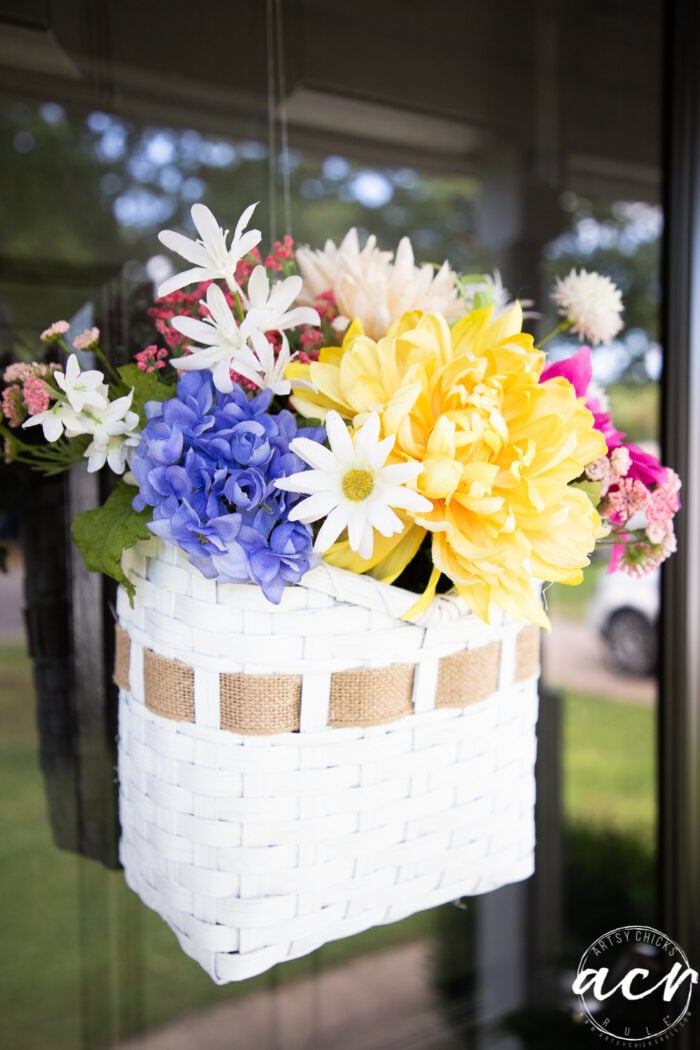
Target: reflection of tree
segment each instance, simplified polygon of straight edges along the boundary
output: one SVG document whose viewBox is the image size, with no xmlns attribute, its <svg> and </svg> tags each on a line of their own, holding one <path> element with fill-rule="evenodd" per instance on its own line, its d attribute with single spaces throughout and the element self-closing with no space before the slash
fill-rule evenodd
<svg viewBox="0 0 700 1050">
<path fill-rule="evenodd" d="M 26 339 L 56 316 L 69 314 L 125 265 L 131 281 L 143 278 L 142 264 L 159 251 L 154 235 L 164 226 L 190 228 L 189 209 L 194 200 L 205 199 L 224 225 L 233 224 L 242 208 L 252 200 L 262 200 L 254 221 L 263 229 L 265 246 L 269 229 L 267 148 L 254 139 L 229 141 L 192 130 L 140 125 L 116 115 L 67 109 L 54 103 L 35 105 L 11 101 L 5 105 L 0 125 L 4 162 L 0 176 L 0 219 L 5 234 L 3 250 L 6 295 L 13 329 Z M 321 246 L 327 237 L 338 239 L 353 224 L 377 234 L 380 246 L 393 249 L 404 232 L 412 235 L 418 258 L 441 262 L 447 256 L 458 269 L 488 264 L 480 255 L 473 231 L 477 183 L 467 177 L 422 175 L 410 168 L 366 168 L 343 157 L 289 151 L 293 230 L 296 240 Z"/>
<path fill-rule="evenodd" d="M 229 140 L 187 129 L 135 123 L 121 116 L 46 103 L 37 105 L 13 101 L 5 103 L 0 123 L 4 162 L 0 175 L 0 219 L 3 228 L 4 324 L 25 342 L 57 316 L 69 315 L 87 299 L 98 297 L 109 278 L 122 274 L 130 286 L 145 281 L 144 264 L 160 253 L 155 234 L 164 226 L 191 229 L 189 209 L 194 200 L 204 199 L 224 224 L 232 225 L 243 207 L 252 200 L 261 200 L 255 220 L 264 233 L 264 248 L 270 232 L 267 147 L 253 138 Z M 290 174 L 292 231 L 296 239 L 320 247 L 329 236 L 337 241 L 352 224 L 376 234 L 381 247 L 393 249 L 404 232 L 411 236 L 419 259 L 439 262 L 447 257 L 458 270 L 488 269 L 491 261 L 476 232 L 479 186 L 475 180 L 459 174 L 438 176 L 407 167 L 364 166 L 347 157 L 291 149 L 286 156 Z M 648 352 L 658 333 L 660 208 L 636 202 L 594 203 L 564 192 L 560 203 L 571 218 L 570 228 L 551 241 L 544 266 L 547 279 L 581 266 L 606 272 L 621 286 L 626 302 L 626 330 L 618 350 L 619 371 L 634 381 L 648 381 Z"/>
<path fill-rule="evenodd" d="M 570 228 L 549 244 L 544 273 L 549 281 L 575 267 L 597 270 L 610 276 L 622 291 L 625 305 L 625 329 L 622 334 L 618 351 L 618 375 L 627 381 L 644 383 L 656 377 L 648 356 L 650 349 L 659 338 L 660 262 L 660 240 L 662 225 L 661 207 L 640 202 L 594 202 L 580 198 L 572 193 L 564 193 L 561 203 L 571 216 Z"/>
</svg>

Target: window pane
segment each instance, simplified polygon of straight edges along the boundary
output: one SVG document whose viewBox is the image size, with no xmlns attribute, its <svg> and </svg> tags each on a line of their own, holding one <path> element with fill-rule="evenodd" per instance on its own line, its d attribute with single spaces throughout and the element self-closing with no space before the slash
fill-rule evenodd
<svg viewBox="0 0 700 1050">
<path fill-rule="evenodd" d="M 161 338 L 151 313 L 155 286 L 172 271 L 173 258 L 156 239 L 163 227 L 194 233 L 189 207 L 201 199 L 228 227 L 252 200 L 265 251 L 287 232 L 300 244 L 338 243 L 352 226 L 390 252 L 409 235 L 418 262 L 449 262 L 458 272 L 498 272 L 510 295 L 530 304 L 529 329 L 541 340 L 558 322 L 549 294 L 554 279 L 581 267 L 609 274 L 625 294 L 625 329 L 611 346 L 593 350 L 595 378 L 607 387 L 615 421 L 635 442 L 654 448 L 662 351 L 659 341 L 661 3 L 487 4 L 401 2 L 210 3 L 203 18 L 182 2 L 169 4 L 167 16 L 131 2 L 70 5 L 0 5 L 0 132 L 4 162 L 0 170 L 0 352 L 3 362 L 36 357 L 39 332 L 63 316 L 79 329 L 97 323 L 118 362 Z M 148 1050 L 189 1045 L 214 1050 L 222 1031 L 235 1032 L 241 1046 L 415 1046 L 545 1050 L 592 1039 L 577 1022 L 570 978 L 586 945 L 615 925 L 656 922 L 655 646 L 658 605 L 656 582 L 606 574 L 606 556 L 596 556 L 580 588 L 551 587 L 546 596 L 554 628 L 546 643 L 539 733 L 537 874 L 532 880 L 370 930 L 249 980 L 218 988 L 180 949 L 169 927 L 127 888 L 119 864 L 114 780 L 116 709 L 110 678 L 111 592 L 82 573 L 65 531 L 64 518 L 99 495 L 59 481 L 31 485 L 6 464 L 0 506 L 12 571 L 0 580 L 4 776 L 0 818 L 3 864 L 2 1032 L 13 1050 L 72 1050 L 112 1046 L 136 1050 L 132 1037 L 148 1034 Z M 23 642 L 18 590 L 24 572 L 35 678 Z M 547 344 L 554 358 L 575 350 L 578 342 L 561 333 Z"/>
</svg>

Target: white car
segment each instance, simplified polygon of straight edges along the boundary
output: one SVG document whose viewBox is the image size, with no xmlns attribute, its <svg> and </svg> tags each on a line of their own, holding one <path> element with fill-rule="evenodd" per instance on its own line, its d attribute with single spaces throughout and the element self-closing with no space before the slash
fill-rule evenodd
<svg viewBox="0 0 700 1050">
<path fill-rule="evenodd" d="M 589 609 L 589 618 L 602 637 L 605 647 L 605 662 L 609 669 L 618 673 L 640 676 L 654 675 L 657 664 L 658 647 L 657 624 L 660 601 L 660 573 L 659 570 L 636 578 L 620 572 L 612 574 L 605 573 L 600 576 Z"/>
</svg>

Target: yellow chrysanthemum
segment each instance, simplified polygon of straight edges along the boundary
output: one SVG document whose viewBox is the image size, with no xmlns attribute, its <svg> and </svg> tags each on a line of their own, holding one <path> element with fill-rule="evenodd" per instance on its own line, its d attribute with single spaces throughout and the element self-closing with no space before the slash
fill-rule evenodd
<svg viewBox="0 0 700 1050">
<path fill-rule="evenodd" d="M 431 531 L 435 569 L 447 574 L 471 608 L 485 620 L 492 621 L 498 606 L 517 618 L 549 625 L 530 580 L 579 583 L 601 522 L 586 495 L 568 485 L 591 461 L 606 453 L 603 437 L 593 426 L 593 418 L 568 381 L 558 378 L 539 383 L 545 355 L 534 348 L 531 336 L 521 332 L 522 313 L 518 305 L 494 321 L 491 308 L 473 311 L 450 328 L 440 314 L 406 314 L 376 343 L 353 324 L 340 348 L 326 348 L 315 363 L 294 366 L 288 373 L 296 389 L 293 400 L 299 413 L 322 418 L 331 407 L 358 426 L 370 411 L 380 414 L 383 435 L 395 434 L 394 459 L 423 463 L 415 487 L 434 504 L 429 515 L 407 515 L 405 531 L 378 546 L 371 561 L 363 562 L 340 542 L 326 555 L 328 560 L 355 571 L 368 571 L 384 580 L 394 580 L 415 552 L 426 530 Z"/>
</svg>

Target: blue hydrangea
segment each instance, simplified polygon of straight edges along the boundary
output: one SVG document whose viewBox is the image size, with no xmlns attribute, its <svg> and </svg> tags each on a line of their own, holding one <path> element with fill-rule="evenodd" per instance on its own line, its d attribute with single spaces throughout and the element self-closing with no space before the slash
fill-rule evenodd
<svg viewBox="0 0 700 1050">
<path fill-rule="evenodd" d="M 310 526 L 288 520 L 288 512 L 303 495 L 277 489 L 273 480 L 308 468 L 288 446 L 298 434 L 323 442 L 324 428 L 309 428 L 298 431 L 295 418 L 288 410 L 270 414 L 271 392 L 267 390 L 249 399 L 239 387 L 225 395 L 215 389 L 209 372 L 193 370 L 180 375 L 175 398 L 146 405 L 147 422 L 130 466 L 140 490 L 132 502 L 136 510 L 152 507 L 150 529 L 167 544 L 182 547 L 189 559 L 206 577 L 225 582 L 258 584 L 269 601 L 279 603 L 285 585 L 297 583 L 317 558 L 312 552 L 313 534 Z"/>
</svg>

